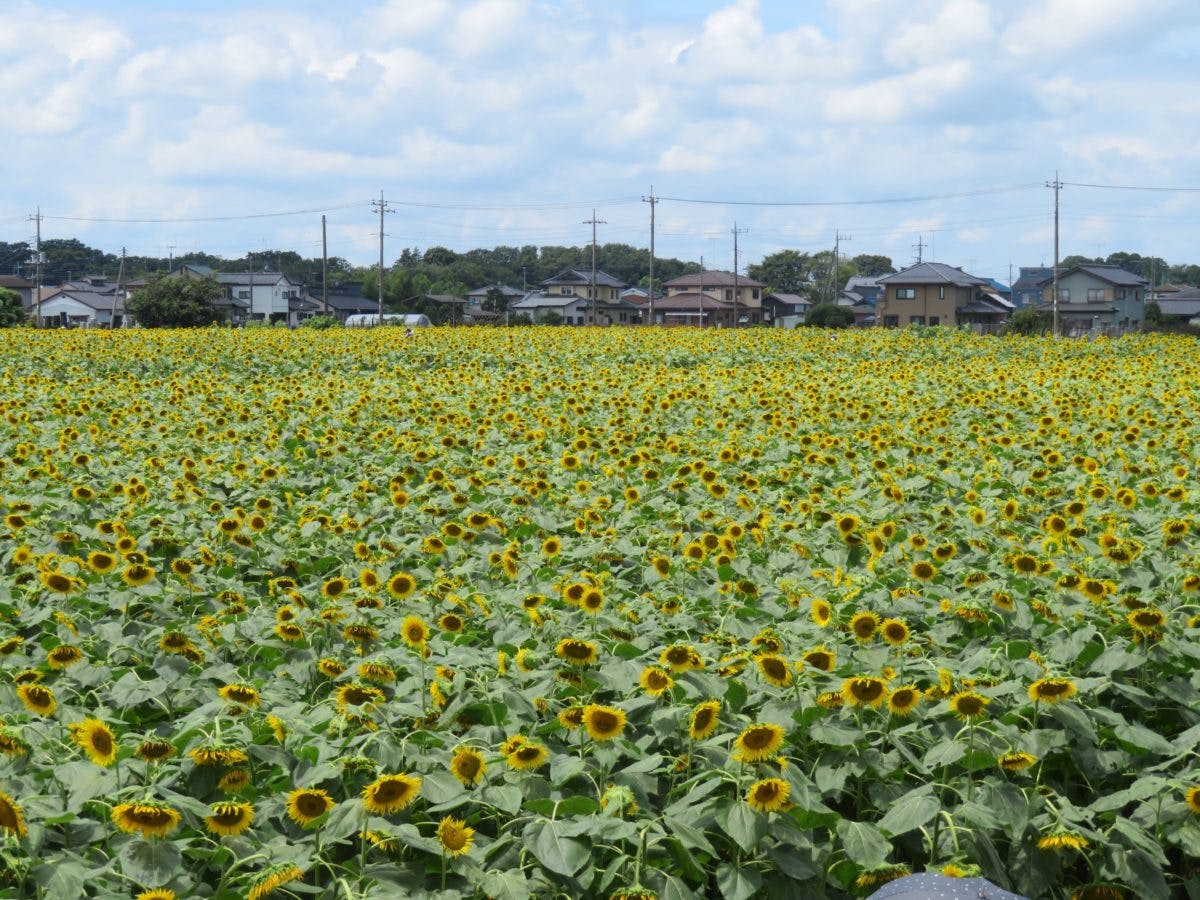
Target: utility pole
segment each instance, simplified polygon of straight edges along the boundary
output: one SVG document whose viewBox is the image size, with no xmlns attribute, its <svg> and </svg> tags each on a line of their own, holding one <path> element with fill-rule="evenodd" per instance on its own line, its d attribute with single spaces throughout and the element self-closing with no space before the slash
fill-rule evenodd
<svg viewBox="0 0 1200 900">
<path fill-rule="evenodd" d="M 41 248 L 41 224 L 42 218 L 39 205 L 34 216 L 30 217 L 36 222 L 35 262 L 36 268 L 35 286 L 36 294 L 35 317 L 36 328 L 42 327 L 41 306 L 43 289 L 42 285 L 43 263 Z"/>
<path fill-rule="evenodd" d="M 704 276 L 705 268 L 703 254 L 700 259 L 699 291 L 698 308 L 698 328 L 703 328 L 703 323 L 704 286 Z"/>
<path fill-rule="evenodd" d="M 913 247 L 917 252 L 916 264 L 921 264 L 923 261 L 923 250 L 926 245 L 924 244 L 922 235 L 918 235 L 918 242 Z"/>
<path fill-rule="evenodd" d="M 1054 182 L 1046 182 L 1046 187 L 1052 187 L 1054 191 L 1054 258 L 1052 274 L 1052 335 L 1057 338 L 1059 331 L 1059 289 L 1058 285 L 1059 271 L 1059 192 L 1062 185 L 1056 170 Z"/>
<path fill-rule="evenodd" d="M 384 322 L 384 212 L 394 212 L 387 204 L 384 198 L 383 190 L 381 189 L 379 201 L 372 201 L 372 206 L 378 208 L 380 220 L 379 229 L 379 269 L 378 292 L 378 320 L 377 325 L 382 326 Z"/>
<path fill-rule="evenodd" d="M 329 312 L 328 299 L 327 270 L 327 245 L 326 216 L 323 214 L 321 218 L 322 234 L 322 309 L 323 315 L 328 316 Z"/>
<path fill-rule="evenodd" d="M 582 224 L 591 224 L 592 230 L 591 265 L 590 300 L 591 325 L 597 325 L 596 311 L 596 224 L 607 224 L 605 220 L 598 220 L 595 215 L 597 210 L 593 209 L 591 218 Z"/>
<path fill-rule="evenodd" d="M 654 272 L 655 250 L 655 207 L 660 200 L 653 195 L 653 186 L 651 185 L 649 197 L 643 197 L 642 201 L 650 203 L 650 250 L 647 318 L 646 325 L 654 325 Z"/>
<path fill-rule="evenodd" d="M 173 252 L 176 246 L 174 243 L 168 245 L 169 255 L 168 274 L 173 268 Z"/>
<path fill-rule="evenodd" d="M 110 312 L 110 317 L 109 330 L 115 329 L 115 322 L 118 299 L 120 298 L 122 290 L 124 271 L 126 260 L 126 248 L 122 246 L 122 252 L 118 275 L 117 284 Z"/>
<path fill-rule="evenodd" d="M 739 229 L 735 220 L 732 232 L 734 240 L 733 291 L 734 312 L 733 319 L 733 326 L 738 328 L 740 323 L 739 312 L 739 255 L 738 238 L 740 233 L 745 233 L 747 229 Z"/>
<path fill-rule="evenodd" d="M 848 241 L 853 239 L 848 235 L 842 236 L 839 231 L 835 229 L 835 244 L 830 279 L 830 302 L 836 305 L 838 293 L 838 273 L 840 265 L 840 244 L 843 240 Z"/>
</svg>

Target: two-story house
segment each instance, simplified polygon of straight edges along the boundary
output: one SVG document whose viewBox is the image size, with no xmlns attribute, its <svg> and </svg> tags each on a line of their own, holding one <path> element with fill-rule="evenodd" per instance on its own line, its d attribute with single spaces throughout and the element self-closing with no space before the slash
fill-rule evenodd
<svg viewBox="0 0 1200 900">
<path fill-rule="evenodd" d="M 1100 264 L 1082 264 L 1058 272 L 1058 333 L 1068 335 L 1101 332 L 1115 335 L 1137 330 L 1145 319 L 1145 294 L 1148 283 L 1147 279 L 1114 265 Z M 1052 273 L 1040 282 L 1043 294 L 1041 309 L 1052 314 L 1055 310 L 1054 295 L 1054 279 Z"/>
<path fill-rule="evenodd" d="M 1005 321 L 1008 310 L 1002 305 L 992 303 L 986 290 L 990 286 L 986 280 L 966 273 L 962 269 L 936 262 L 922 262 L 895 273 L 879 277 L 877 281 L 882 290 L 876 303 L 876 324 L 887 327 L 902 327 L 912 325 L 933 325 L 954 326 L 967 323 L 983 326 Z"/>
<path fill-rule="evenodd" d="M 568 269 L 542 282 L 543 288 L 542 293 L 553 296 L 578 297 L 588 301 L 585 324 L 614 324 L 618 316 L 609 314 L 625 309 L 626 304 L 622 304 L 620 294 L 626 284 L 602 270 L 596 270 L 593 277 L 592 269 Z"/>
<path fill-rule="evenodd" d="M 718 303 L 727 304 L 730 310 L 737 310 L 729 315 L 729 324 L 735 324 L 746 325 L 759 324 L 762 320 L 762 297 L 765 284 L 752 278 L 721 270 L 705 270 L 701 272 L 687 274 L 663 283 L 667 299 L 678 295 L 702 293 Z M 656 319 L 659 303 L 656 302 Z"/>
<path fill-rule="evenodd" d="M 265 322 L 285 322 L 290 325 L 298 324 L 303 308 L 303 285 L 293 281 L 282 272 L 265 271 L 234 273 L 215 273 L 215 279 L 226 288 L 227 298 L 232 301 L 243 301 L 249 304 L 247 315 L 249 320 Z"/>
<path fill-rule="evenodd" d="M 1011 287 L 1011 300 L 1017 308 L 1036 307 L 1041 305 L 1043 297 L 1042 282 L 1052 275 L 1052 267 L 1019 267 L 1019 276 Z"/>
<path fill-rule="evenodd" d="M 28 311 L 31 307 L 35 285 L 31 282 L 19 276 L 13 275 L 0 275 L 0 288 L 6 288 L 15 292 L 21 297 L 24 308 Z"/>
</svg>

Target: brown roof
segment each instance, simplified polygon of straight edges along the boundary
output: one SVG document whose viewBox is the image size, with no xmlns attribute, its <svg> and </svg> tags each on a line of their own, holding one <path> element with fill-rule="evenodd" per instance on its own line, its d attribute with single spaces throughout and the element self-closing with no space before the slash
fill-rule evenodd
<svg viewBox="0 0 1200 900">
<path fill-rule="evenodd" d="M 26 289 L 35 287 L 34 284 L 18 276 L 8 275 L 0 275 L 0 287 Z"/>
<path fill-rule="evenodd" d="M 657 299 L 654 306 L 656 312 L 661 311 L 673 310 L 684 311 L 733 309 L 733 304 L 698 292 L 690 292 L 688 293 L 680 293 Z"/>
<path fill-rule="evenodd" d="M 714 270 L 706 270 L 702 273 L 693 273 L 684 275 L 664 283 L 663 287 L 698 287 L 702 284 L 705 289 L 712 287 L 732 287 L 734 283 L 734 275 L 729 272 Z M 738 287 L 764 287 L 763 283 L 749 277 L 739 275 L 737 281 Z"/>
</svg>

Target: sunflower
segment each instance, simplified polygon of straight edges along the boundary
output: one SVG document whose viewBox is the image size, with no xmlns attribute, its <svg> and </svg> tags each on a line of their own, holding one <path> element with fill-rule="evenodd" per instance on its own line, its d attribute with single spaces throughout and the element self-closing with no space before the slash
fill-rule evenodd
<svg viewBox="0 0 1200 900">
<path fill-rule="evenodd" d="M 825 600 L 817 598 L 812 601 L 810 613 L 812 619 L 818 627 L 826 627 L 831 623 L 833 613 L 831 605 Z"/>
<path fill-rule="evenodd" d="M 84 750 L 94 764 L 105 767 L 112 765 L 116 759 L 118 747 L 113 733 L 105 723 L 96 719 L 86 719 L 81 722 L 71 723 L 68 727 L 74 742 Z"/>
<path fill-rule="evenodd" d="M 948 701 L 952 711 L 962 720 L 967 721 L 981 717 L 984 713 L 986 707 L 991 701 L 987 698 L 973 691 L 961 691 L 952 696 Z"/>
<path fill-rule="evenodd" d="M 733 758 L 739 762 L 748 763 L 760 762 L 774 756 L 783 743 L 785 735 L 784 729 L 773 723 L 748 725 L 735 740 Z"/>
<path fill-rule="evenodd" d="M 325 790 L 319 789 L 295 789 L 288 794 L 287 815 L 301 826 L 306 827 L 321 817 L 335 806 L 335 802 Z"/>
<path fill-rule="evenodd" d="M 253 806 L 248 803 L 218 803 L 213 805 L 211 815 L 205 817 L 206 828 L 212 833 L 223 836 L 237 836 L 249 828 L 253 820 L 255 812 Z"/>
<path fill-rule="evenodd" d="M 913 712 L 921 700 L 921 691 L 914 685 L 905 685 L 892 690 L 887 699 L 889 711 L 896 716 L 906 716 Z"/>
<path fill-rule="evenodd" d="M 875 677 L 854 677 L 844 680 L 841 692 L 845 702 L 855 707 L 866 705 L 873 707 L 879 707 L 887 698 L 887 688 L 886 683 L 883 679 Z"/>
<path fill-rule="evenodd" d="M 471 787 L 479 783 L 482 778 L 486 768 L 486 764 L 483 755 L 478 751 L 470 747 L 463 746 L 455 749 L 449 764 L 449 769 L 456 779 L 465 786 Z"/>
<path fill-rule="evenodd" d="M 60 572 L 54 571 L 41 572 L 40 578 L 44 587 L 55 593 L 68 594 L 77 586 L 76 580 L 70 576 Z"/>
<path fill-rule="evenodd" d="M 0 656 L 9 656 L 16 652 L 24 642 L 24 638 L 17 636 L 6 638 L 0 645 Z"/>
<path fill-rule="evenodd" d="M 1127 617 L 1127 621 L 1137 633 L 1144 635 L 1156 635 L 1165 625 L 1166 617 L 1163 612 L 1152 607 L 1146 607 L 1130 612 Z"/>
<path fill-rule="evenodd" d="M 836 654 L 832 651 L 828 650 L 825 646 L 821 645 L 803 654 L 803 659 L 806 664 L 821 671 L 830 672 L 836 667 Z"/>
<path fill-rule="evenodd" d="M 224 744 L 206 744 L 195 747 L 186 754 L 199 766 L 233 766 L 248 762 L 248 757 L 245 752 L 237 748 Z"/>
<path fill-rule="evenodd" d="M 30 747 L 23 739 L 16 735 L 8 732 L 0 725 L 0 753 L 11 758 L 22 756 L 28 754 Z"/>
<path fill-rule="evenodd" d="M 1200 815 L 1200 786 L 1193 786 L 1185 791 L 1184 797 L 1188 807 L 1193 814 Z"/>
<path fill-rule="evenodd" d="M 761 654 L 755 657 L 755 662 L 765 680 L 776 687 L 785 687 L 791 683 L 792 679 L 791 668 L 782 657 L 772 654 Z"/>
<path fill-rule="evenodd" d="M 1037 761 L 1037 757 L 1025 752 L 1019 751 L 1013 751 L 1000 756 L 998 760 L 998 765 L 1006 771 L 1011 772 L 1021 771 L 1034 765 Z"/>
<path fill-rule="evenodd" d="M 704 740 L 714 732 L 719 722 L 719 715 L 721 704 L 719 700 L 709 700 L 696 705 L 690 713 L 688 722 L 689 737 L 694 740 Z"/>
<path fill-rule="evenodd" d="M 472 846 L 475 830 L 466 825 L 465 821 L 446 816 L 441 819 L 437 831 L 437 836 L 444 854 L 451 856 L 460 856 L 469 852 Z"/>
<path fill-rule="evenodd" d="M 221 776 L 218 782 L 218 788 L 223 792 L 227 794 L 239 792 L 249 786 L 250 782 L 250 776 L 248 770 L 243 768 L 231 769 Z"/>
<path fill-rule="evenodd" d="M 140 892 L 135 896 L 135 900 L 177 900 L 177 895 L 175 891 L 165 888 L 156 888 Z"/>
<path fill-rule="evenodd" d="M 146 564 L 138 563 L 134 563 L 126 567 L 122 572 L 121 578 L 130 586 L 135 587 L 146 585 L 155 578 L 156 573 L 154 569 Z"/>
<path fill-rule="evenodd" d="M 586 705 L 583 711 L 583 724 L 591 738 L 598 741 L 608 741 L 621 735 L 626 723 L 626 714 L 623 710 L 609 706 L 595 705 Z"/>
<path fill-rule="evenodd" d="M 868 611 L 860 611 L 853 616 L 850 623 L 850 628 L 859 642 L 869 642 L 874 636 L 878 628 L 880 620 L 875 613 Z"/>
<path fill-rule="evenodd" d="M 899 619 L 892 618 L 881 622 L 880 629 L 883 639 L 889 644 L 895 646 L 901 645 L 907 641 L 909 637 L 909 629 L 906 623 Z"/>
<path fill-rule="evenodd" d="M 258 692 L 254 687 L 244 684 L 228 684 L 218 690 L 218 694 L 226 701 L 248 707 L 257 707 L 261 700 Z"/>
<path fill-rule="evenodd" d="M 181 814 L 170 806 L 156 802 L 146 801 L 134 804 L 122 803 L 112 808 L 111 815 L 112 820 L 121 831 L 128 833 L 141 832 L 144 837 L 164 837 L 176 829 L 181 821 Z"/>
<path fill-rule="evenodd" d="M 548 762 L 549 753 L 543 745 L 526 740 L 505 753 L 507 763 L 512 769 L 532 771 Z"/>
<path fill-rule="evenodd" d="M 658 666 L 649 666 L 644 669 L 639 678 L 639 685 L 651 696 L 660 696 L 673 687 L 674 681 L 668 672 Z"/>
<path fill-rule="evenodd" d="M 790 783 L 778 778 L 767 778 L 753 783 L 748 790 L 745 801 L 754 810 L 760 812 L 778 812 L 787 807 L 790 790 Z"/>
<path fill-rule="evenodd" d="M 584 594 L 579 603 L 581 609 L 590 614 L 595 614 L 601 611 L 605 604 L 605 599 L 603 594 L 598 588 L 589 588 Z"/>
<path fill-rule="evenodd" d="M 557 720 L 562 727 L 567 730 L 573 731 L 583 726 L 583 705 L 577 705 L 561 710 L 557 716 Z"/>
<path fill-rule="evenodd" d="M 594 665 L 598 660 L 598 648 L 594 643 L 576 638 L 567 638 L 558 642 L 555 649 L 556 655 L 571 665 L 582 667 Z"/>
<path fill-rule="evenodd" d="M 1077 832 L 1071 832 L 1059 830 L 1039 838 L 1037 845 L 1038 849 L 1047 850 L 1073 849 L 1082 851 L 1088 848 L 1089 842 L 1085 837 Z"/>
<path fill-rule="evenodd" d="M 387 684 L 397 681 L 396 671 L 392 666 L 379 662 L 360 663 L 357 670 L 359 677 L 365 681 L 380 684 Z"/>
<path fill-rule="evenodd" d="M 930 581 L 936 576 L 937 570 L 930 562 L 922 560 L 914 563 L 910 568 L 910 572 L 913 577 L 920 581 Z"/>
<path fill-rule="evenodd" d="M 420 617 L 411 614 L 403 620 L 401 627 L 401 635 L 404 642 L 414 649 L 422 649 L 430 637 L 430 629 Z"/>
<path fill-rule="evenodd" d="M 140 743 L 134 752 L 135 756 L 147 762 L 159 762 L 174 756 L 177 748 L 169 741 L 164 739 L 147 739 Z"/>
<path fill-rule="evenodd" d="M 562 546 L 561 541 L 556 537 L 549 537 L 543 541 L 542 548 L 543 555 L 547 557 L 555 557 L 561 552 Z"/>
<path fill-rule="evenodd" d="M 694 648 L 688 645 L 676 644 L 665 649 L 661 652 L 659 660 L 661 664 L 668 666 L 675 674 L 703 668 L 703 662 L 699 655 Z"/>
<path fill-rule="evenodd" d="M 6 793 L 0 790 L 0 831 L 22 838 L 26 836 L 27 831 L 22 807 L 11 797 Z"/>
<path fill-rule="evenodd" d="M 1073 680 L 1061 678 L 1045 678 L 1033 682 L 1028 689 L 1028 696 L 1032 701 L 1053 704 L 1072 698 L 1077 692 L 1077 687 Z"/>
<path fill-rule="evenodd" d="M 303 879 L 304 873 L 299 867 L 293 864 L 276 864 L 264 870 L 254 878 L 247 896 L 247 900 L 261 900 L 273 893 L 283 885 Z"/>
<path fill-rule="evenodd" d="M 384 774 L 364 788 L 362 794 L 364 807 L 369 812 L 380 815 L 388 815 L 406 807 L 417 797 L 420 791 L 422 780 L 420 776 L 404 774 Z"/>
<path fill-rule="evenodd" d="M 344 715 L 359 714 L 364 711 L 372 709 L 385 698 L 384 692 L 376 688 L 353 683 L 348 683 L 339 688 L 336 695 L 336 704 L 338 711 Z"/>
<path fill-rule="evenodd" d="M 412 595 L 416 587 L 416 580 L 412 575 L 406 572 L 399 572 L 392 575 L 387 582 L 387 588 L 390 594 L 399 599 L 403 599 Z"/>
<path fill-rule="evenodd" d="M 117 558 L 115 554 L 103 551 L 94 551 L 88 554 L 87 561 L 88 566 L 91 571 L 97 574 L 106 574 L 111 572 L 117 567 Z"/>
<path fill-rule="evenodd" d="M 318 671 L 327 678 L 335 679 L 345 671 L 346 665 L 339 661 L 328 657 L 324 657 L 319 660 L 317 664 Z"/>
<path fill-rule="evenodd" d="M 38 715 L 49 716 L 53 714 L 57 708 L 57 701 L 51 688 L 35 683 L 25 683 L 18 686 L 17 693 L 24 706 L 31 712 Z"/>
<path fill-rule="evenodd" d="M 355 623 L 343 627 L 343 636 L 349 641 L 362 644 L 376 642 L 379 638 L 379 633 L 377 629 L 367 624 L 361 623 Z"/>
<path fill-rule="evenodd" d="M 1018 554 L 1012 561 L 1013 568 L 1018 572 L 1024 574 L 1032 574 L 1038 571 L 1039 566 L 1036 558 L 1028 554 Z"/>
<path fill-rule="evenodd" d="M 83 660 L 84 654 L 78 646 L 63 644 L 54 648 L 47 653 L 47 662 L 50 668 L 58 670 L 64 669 Z"/>
<path fill-rule="evenodd" d="M 304 631 L 302 627 L 296 623 L 288 621 L 279 623 L 274 627 L 273 631 L 280 639 L 290 643 L 300 642 L 304 637 Z"/>
</svg>

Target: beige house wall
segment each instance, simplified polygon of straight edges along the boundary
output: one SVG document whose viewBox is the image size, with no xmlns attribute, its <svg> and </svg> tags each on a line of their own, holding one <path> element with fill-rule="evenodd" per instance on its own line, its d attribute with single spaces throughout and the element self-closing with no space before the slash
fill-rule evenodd
<svg viewBox="0 0 1200 900">
<path fill-rule="evenodd" d="M 970 289 L 948 285 L 897 285 L 889 284 L 877 304 L 876 315 L 876 325 L 884 325 L 886 316 L 897 316 L 897 326 L 902 327 L 913 324 L 914 319 L 929 325 L 931 319 L 936 318 L 939 325 L 954 326 L 956 322 L 956 310 L 958 306 L 967 304 L 970 299 Z M 911 299 L 898 298 L 898 291 L 912 289 L 916 296 Z"/>
</svg>

